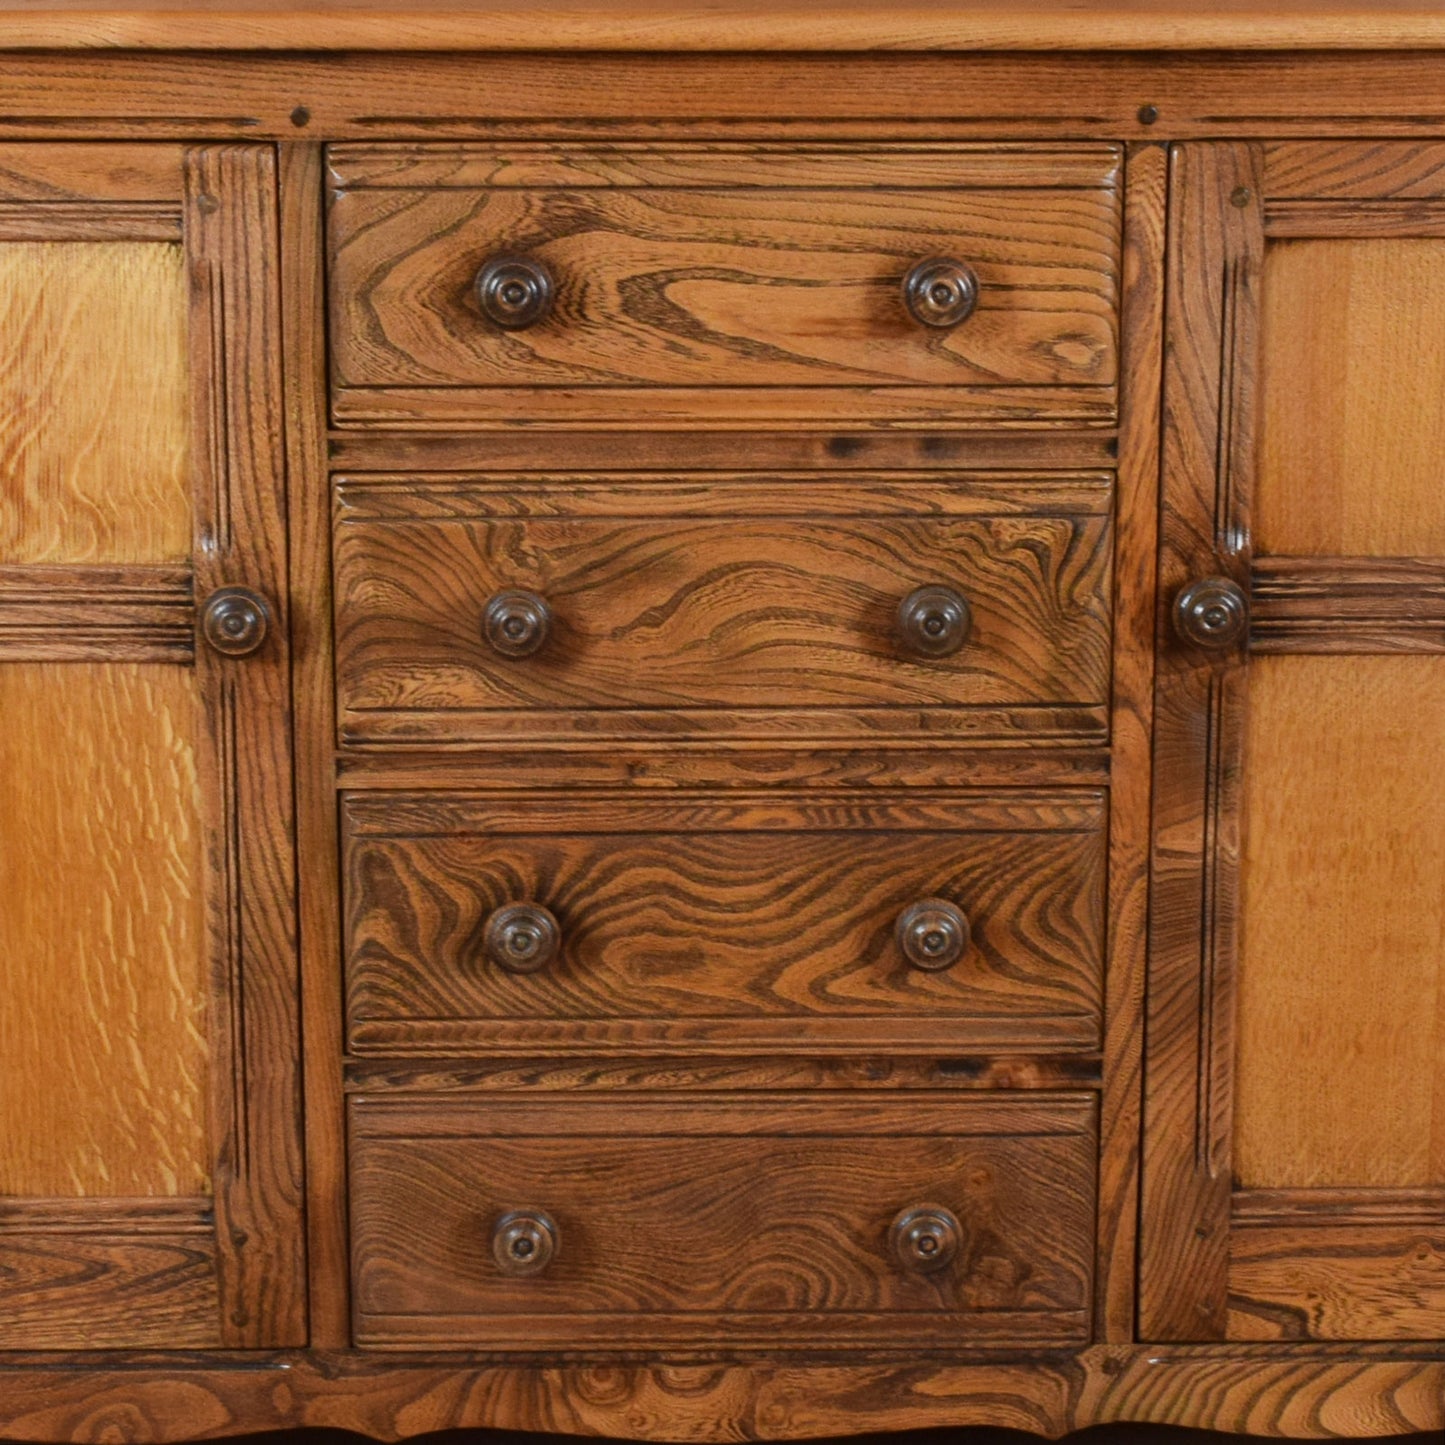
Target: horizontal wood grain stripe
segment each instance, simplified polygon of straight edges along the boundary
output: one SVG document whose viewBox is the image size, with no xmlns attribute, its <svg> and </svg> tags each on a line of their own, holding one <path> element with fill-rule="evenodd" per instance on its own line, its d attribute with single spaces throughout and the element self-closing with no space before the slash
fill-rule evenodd
<svg viewBox="0 0 1445 1445">
<path fill-rule="evenodd" d="M 616 797 L 564 794 L 500 797 L 474 792 L 356 793 L 343 796 L 345 828 L 350 837 L 389 838 L 447 837 L 478 833 L 638 833 L 710 831 L 730 828 L 757 831 L 824 831 L 886 828 L 927 832 L 1013 832 L 1094 831 L 1103 824 L 1105 799 L 1100 791 L 1080 789 L 974 791 L 964 788 L 954 792 L 770 793 L 714 795 L 645 794 L 620 804 Z"/>
<path fill-rule="evenodd" d="M 95 210 L 113 207 L 163 207 L 179 217 L 182 199 L 182 146 L 158 141 L 145 144 L 80 143 L 62 144 L 11 142 L 0 145 L 0 203 L 10 206 L 41 203 L 83 205 Z"/>
<path fill-rule="evenodd" d="M 739 517 L 853 518 L 906 516 L 1109 515 L 1114 481 L 1110 472 L 1052 474 L 980 472 L 938 474 L 930 472 L 850 473 L 835 484 L 813 472 L 780 471 L 769 474 L 667 474 L 665 480 L 644 473 L 515 475 L 368 474 L 335 476 L 337 526 L 376 520 L 400 523 L 438 519 L 477 520 L 513 517 L 676 518 L 736 512 Z"/>
<path fill-rule="evenodd" d="M 220 1343 L 219 1308 L 214 1274 L 216 1246 L 211 1202 L 206 1199 L 124 1198 L 0 1200 L 0 1276 L 5 1282 L 5 1308 L 0 1314 L 0 1349 L 147 1348 L 213 1348 Z"/>
<path fill-rule="evenodd" d="M 89 201 L 34 202 L 0 200 L 0 242 L 35 241 L 138 241 L 179 242 L 184 231 L 179 205 L 137 202 L 101 206 Z"/>
<path fill-rule="evenodd" d="M 192 572 L 187 566 L 33 565 L 0 565 L 0 661 L 151 661 L 185 663 L 194 657 L 194 605 Z"/>
<path fill-rule="evenodd" d="M 1250 646 L 1255 652 L 1368 653 L 1445 651 L 1445 559 L 1345 557 L 1339 558 L 1265 557 L 1256 559 L 1253 569 Z"/>
<path fill-rule="evenodd" d="M 1075 1090 L 1097 1087 L 1102 1080 L 1098 1054 L 964 1056 L 941 1059 L 903 1055 L 834 1058 L 817 1056 L 697 1057 L 690 1053 L 673 1056 L 575 1060 L 533 1056 L 494 1060 L 452 1059 L 353 1059 L 345 1065 L 346 1086 L 352 1092 L 375 1093 L 397 1090 L 501 1092 L 649 1091 L 849 1089 L 864 1085 L 871 1090 L 917 1091 L 925 1096 L 913 1101 L 921 1107 L 939 1090 Z"/>
<path fill-rule="evenodd" d="M 1109 432 L 1060 429 L 948 432 L 849 429 L 848 424 L 821 431 L 803 426 L 785 431 L 649 430 L 647 417 L 639 416 L 633 430 L 549 432 L 541 437 L 520 429 L 462 436 L 414 432 L 333 431 L 328 442 L 329 461 L 336 471 L 460 473 L 524 471 L 555 472 L 647 471 L 657 476 L 694 471 L 735 471 L 740 455 L 756 470 L 852 472 L 885 469 L 917 472 L 965 469 L 1030 470 L 1045 480 L 1050 471 L 1113 467 L 1118 446 Z"/>
<path fill-rule="evenodd" d="M 1265 207 L 1265 233 L 1269 239 L 1351 239 L 1419 237 L 1430 238 L 1445 235 L 1445 198 L 1366 200 L 1362 199 L 1330 199 L 1268 200 Z"/>
<path fill-rule="evenodd" d="M 1445 1188 L 1397 1188 L 1344 1189 L 1335 1188 L 1235 1190 L 1231 1198 L 1231 1220 L 1234 1228 L 1279 1227 L 1292 1224 L 1431 1225 L 1445 1227 Z"/>
<path fill-rule="evenodd" d="M 1267 208 L 1289 201 L 1356 201 L 1445 200 L 1445 144 L 1437 140 L 1386 143 L 1355 140 L 1344 142 L 1312 141 L 1276 141 L 1264 145 L 1264 183 Z"/>
<path fill-rule="evenodd" d="M 1438 1339 L 1445 1335 L 1445 1213 L 1429 1218 L 1342 1218 L 1329 1224 L 1280 1215 L 1271 1220 L 1257 1217 L 1231 1232 L 1228 1277 L 1229 1302 L 1228 1335 L 1231 1339 L 1355 1340 Z"/>
<path fill-rule="evenodd" d="M 336 145 L 327 151 L 332 184 L 339 188 L 588 188 L 633 186 L 787 188 L 1097 188 L 1118 186 L 1122 171 L 1122 146 L 1036 144 L 800 147 L 761 143 L 692 145 L 634 144 L 547 146 L 522 142 L 506 145 Z"/>
</svg>

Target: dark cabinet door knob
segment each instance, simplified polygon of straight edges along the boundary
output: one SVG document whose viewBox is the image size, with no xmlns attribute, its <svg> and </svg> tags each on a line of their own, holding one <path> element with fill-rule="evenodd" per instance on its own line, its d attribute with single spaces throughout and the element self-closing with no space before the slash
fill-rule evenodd
<svg viewBox="0 0 1445 1445">
<path fill-rule="evenodd" d="M 899 639 L 906 650 L 927 660 L 953 655 L 964 646 L 972 632 L 972 613 L 968 601 L 954 588 L 935 584 L 918 588 L 902 599 L 897 610 L 896 622 Z"/>
<path fill-rule="evenodd" d="M 491 598 L 484 612 L 482 629 L 485 639 L 501 656 L 520 659 L 535 654 L 547 643 L 551 631 L 552 613 L 546 601 L 536 593 L 520 590 L 505 590 Z"/>
<path fill-rule="evenodd" d="M 904 279 L 903 291 L 906 308 L 916 321 L 931 328 L 946 329 L 958 326 L 973 314 L 978 301 L 979 285 L 976 273 L 966 264 L 946 257 L 935 257 L 920 261 L 911 268 Z"/>
<path fill-rule="evenodd" d="M 271 612 L 269 604 L 260 594 L 243 587 L 222 587 L 209 595 L 201 609 L 200 630 L 209 647 L 224 656 L 236 658 L 253 654 L 263 646 L 270 628 Z"/>
<path fill-rule="evenodd" d="M 495 325 L 506 330 L 521 330 L 539 324 L 550 315 L 555 299 L 555 288 L 552 275 L 546 265 L 533 258 L 515 255 L 499 255 L 488 260 L 479 271 L 475 283 L 476 296 L 482 313 Z"/>
<path fill-rule="evenodd" d="M 538 1209 L 523 1209 L 504 1213 L 495 1221 L 492 1239 L 492 1252 L 499 1269 L 510 1276 L 521 1277 L 538 1274 L 545 1270 L 559 1252 L 561 1241 L 560 1232 L 556 1223 L 548 1213 Z"/>
<path fill-rule="evenodd" d="M 941 1205 L 923 1204 L 902 1211 L 892 1223 L 889 1236 L 892 1253 L 903 1269 L 912 1273 L 933 1273 L 944 1269 L 955 1260 L 963 1243 L 962 1228 L 955 1214 Z"/>
<path fill-rule="evenodd" d="M 1249 625 L 1249 609 L 1247 596 L 1237 583 L 1227 578 L 1214 576 L 1191 583 L 1178 594 L 1173 608 L 1173 619 L 1176 632 L 1186 642 L 1201 648 L 1216 650 L 1232 648 L 1247 636 Z"/>
<path fill-rule="evenodd" d="M 561 955 L 562 935 L 557 919 L 546 907 L 531 903 L 513 903 L 499 908 L 488 917 L 484 929 L 483 945 L 486 956 L 490 961 L 507 972 L 525 974 L 537 972 L 554 963 Z"/>
<path fill-rule="evenodd" d="M 926 971 L 945 971 L 963 958 L 970 944 L 970 925 L 966 915 L 952 903 L 941 899 L 927 899 L 910 905 L 899 914 L 895 926 L 895 937 L 900 951 L 911 966 Z"/>
</svg>

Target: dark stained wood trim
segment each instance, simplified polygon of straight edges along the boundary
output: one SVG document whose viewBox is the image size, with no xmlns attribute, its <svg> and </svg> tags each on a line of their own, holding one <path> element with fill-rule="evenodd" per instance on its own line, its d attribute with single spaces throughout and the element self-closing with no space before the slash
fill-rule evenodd
<svg viewBox="0 0 1445 1445">
<path fill-rule="evenodd" d="M 1147 1340 L 1223 1339 L 1226 1325 L 1232 1102 L 1234 968 L 1240 826 L 1238 798 L 1244 699 L 1243 648 L 1211 657 L 1186 646 L 1173 635 L 1171 612 L 1175 596 L 1190 581 L 1220 573 L 1248 587 L 1248 505 L 1253 465 L 1258 287 L 1263 255 L 1260 150 L 1240 143 L 1174 148 L 1172 160 L 1163 447 L 1162 524 L 1159 556 L 1152 859 L 1141 1248 L 1140 1334 Z"/>
<path fill-rule="evenodd" d="M 179 242 L 182 238 L 182 219 L 179 206 L 168 203 L 102 203 L 89 200 L 43 202 L 0 200 L 0 242 L 99 241 L 136 241 Z"/>
<path fill-rule="evenodd" d="M 1265 233 L 1269 239 L 1336 239 L 1437 238 L 1445 235 L 1445 199 L 1297 199 L 1277 200 L 1270 198 L 1265 207 Z"/>
<path fill-rule="evenodd" d="M 192 311 L 197 598 L 204 599 L 215 587 L 240 585 L 260 593 L 272 610 L 272 624 L 259 653 L 232 659 L 203 647 L 196 656 L 206 720 L 201 751 L 208 848 L 214 1174 L 222 1339 L 230 1346 L 261 1348 L 302 1344 L 306 1339 L 306 1266 L 302 1186 L 300 1073 L 286 542 L 276 163 L 270 146 L 216 145 L 186 153 L 186 232 Z"/>
<path fill-rule="evenodd" d="M 214 1219 L 208 1199 L 85 1199 L 0 1200 L 0 1276 L 5 1280 L 4 1309 L 0 1316 L 0 1349 L 141 1348 L 215 1348 L 221 1344 L 216 1297 Z"/>
<path fill-rule="evenodd" d="M 0 662 L 39 661 L 165 662 L 184 664 L 193 661 L 195 644 L 192 575 L 190 566 L 59 564 L 0 564 Z"/>
<path fill-rule="evenodd" d="M 1254 561 L 1251 597 L 1250 649 L 1257 653 L 1445 653 L 1445 560 L 1428 558 L 1316 557 L 1261 557 Z"/>
<path fill-rule="evenodd" d="M 1252 1347 L 1097 1346 L 1072 1355 L 1058 1352 L 1016 1360 L 873 1362 L 863 1359 L 640 1365 L 623 1359 L 608 1367 L 562 1363 L 542 1371 L 491 1360 L 409 1354 L 155 1355 L 119 1360 L 101 1354 L 0 1358 L 0 1439 L 90 1440 L 110 1421 L 129 1438 L 165 1445 L 297 1426 L 345 1429 L 385 1442 L 447 1428 L 491 1428 L 666 1440 L 789 1439 L 960 1425 L 991 1425 L 1054 1437 L 1094 1424 L 1127 1421 L 1311 1438 L 1389 1435 L 1445 1429 L 1445 1347 L 1436 1345 L 1263 1345 Z"/>
<path fill-rule="evenodd" d="M 297 847 L 302 860 L 298 893 L 304 1057 L 310 1341 L 317 1348 L 339 1348 L 350 1343 L 342 1069 L 343 1049 L 337 967 L 341 945 L 335 770 L 335 695 L 333 686 L 330 566 L 330 513 L 326 469 L 326 401 L 322 149 L 313 144 L 282 147 L 279 158 L 283 332 L 290 543 L 291 631 L 295 730 Z"/>
<path fill-rule="evenodd" d="M 1110 869 L 1108 901 L 1104 1089 L 1101 1108 L 1101 1157 L 1096 1295 L 1096 1338 L 1110 1343 L 1132 1340 L 1135 1328 L 1140 1134 L 1143 1063 L 1142 1023 L 1147 952 L 1151 740 L 1153 719 L 1154 612 L 1160 455 L 1159 414 L 1163 352 L 1168 153 L 1163 145 L 1134 145 L 1128 150 L 1123 262 L 1120 463 L 1116 488 L 1114 662 L 1111 722 Z"/>
<path fill-rule="evenodd" d="M 1269 1225 L 1286 1223 L 1420 1225 L 1440 1226 L 1445 1217 L 1445 1188 L 1333 1188 L 1236 1190 L 1231 1199 L 1232 1217 L 1236 1226 Z"/>
</svg>

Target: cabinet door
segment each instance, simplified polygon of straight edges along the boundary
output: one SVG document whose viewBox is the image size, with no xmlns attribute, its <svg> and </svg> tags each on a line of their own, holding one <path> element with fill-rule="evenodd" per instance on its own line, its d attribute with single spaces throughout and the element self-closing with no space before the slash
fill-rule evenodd
<svg viewBox="0 0 1445 1445">
<path fill-rule="evenodd" d="M 0 831 L 0 1348 L 277 1346 L 304 1342 L 294 890 L 277 283 L 275 157 L 269 146 L 0 145 Z"/>
<path fill-rule="evenodd" d="M 1445 1337 L 1445 636 L 1445 145 L 1288 143 L 1179 146 L 1172 158 L 1163 535 L 1161 540 L 1141 1322 L 1147 1340 L 1427 1339 Z"/>
</svg>

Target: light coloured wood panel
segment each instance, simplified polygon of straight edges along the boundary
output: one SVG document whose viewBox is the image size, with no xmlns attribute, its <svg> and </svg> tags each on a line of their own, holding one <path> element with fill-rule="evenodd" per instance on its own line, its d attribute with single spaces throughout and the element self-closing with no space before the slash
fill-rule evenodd
<svg viewBox="0 0 1445 1445">
<path fill-rule="evenodd" d="M 5 981 L 0 993 L 0 1194 L 31 1196 L 200 1195 L 207 1187 L 205 960 L 195 744 L 194 673 L 168 664 L 17 664 L 0 667 L 0 942 Z"/>
<path fill-rule="evenodd" d="M 1408 556 L 1445 555 L 1445 493 L 1439 460 L 1445 447 L 1445 239 L 1364 239 L 1273 242 L 1267 249 L 1263 291 L 1262 382 L 1262 444 L 1254 508 L 1256 550 L 1276 554 Z"/>
<path fill-rule="evenodd" d="M 1438 792 L 1445 775 L 1445 658 L 1402 656 L 1293 656 L 1257 658 L 1253 664 L 1244 783 L 1246 798 L 1236 1095 L 1235 1169 L 1245 1187 L 1416 1186 L 1445 1183 L 1445 818 Z"/>
<path fill-rule="evenodd" d="M 180 562 L 190 557 L 192 512 L 189 494 L 186 283 L 180 246 L 142 241 L 82 242 L 0 243 L 0 469 L 0 562 Z"/>
</svg>

